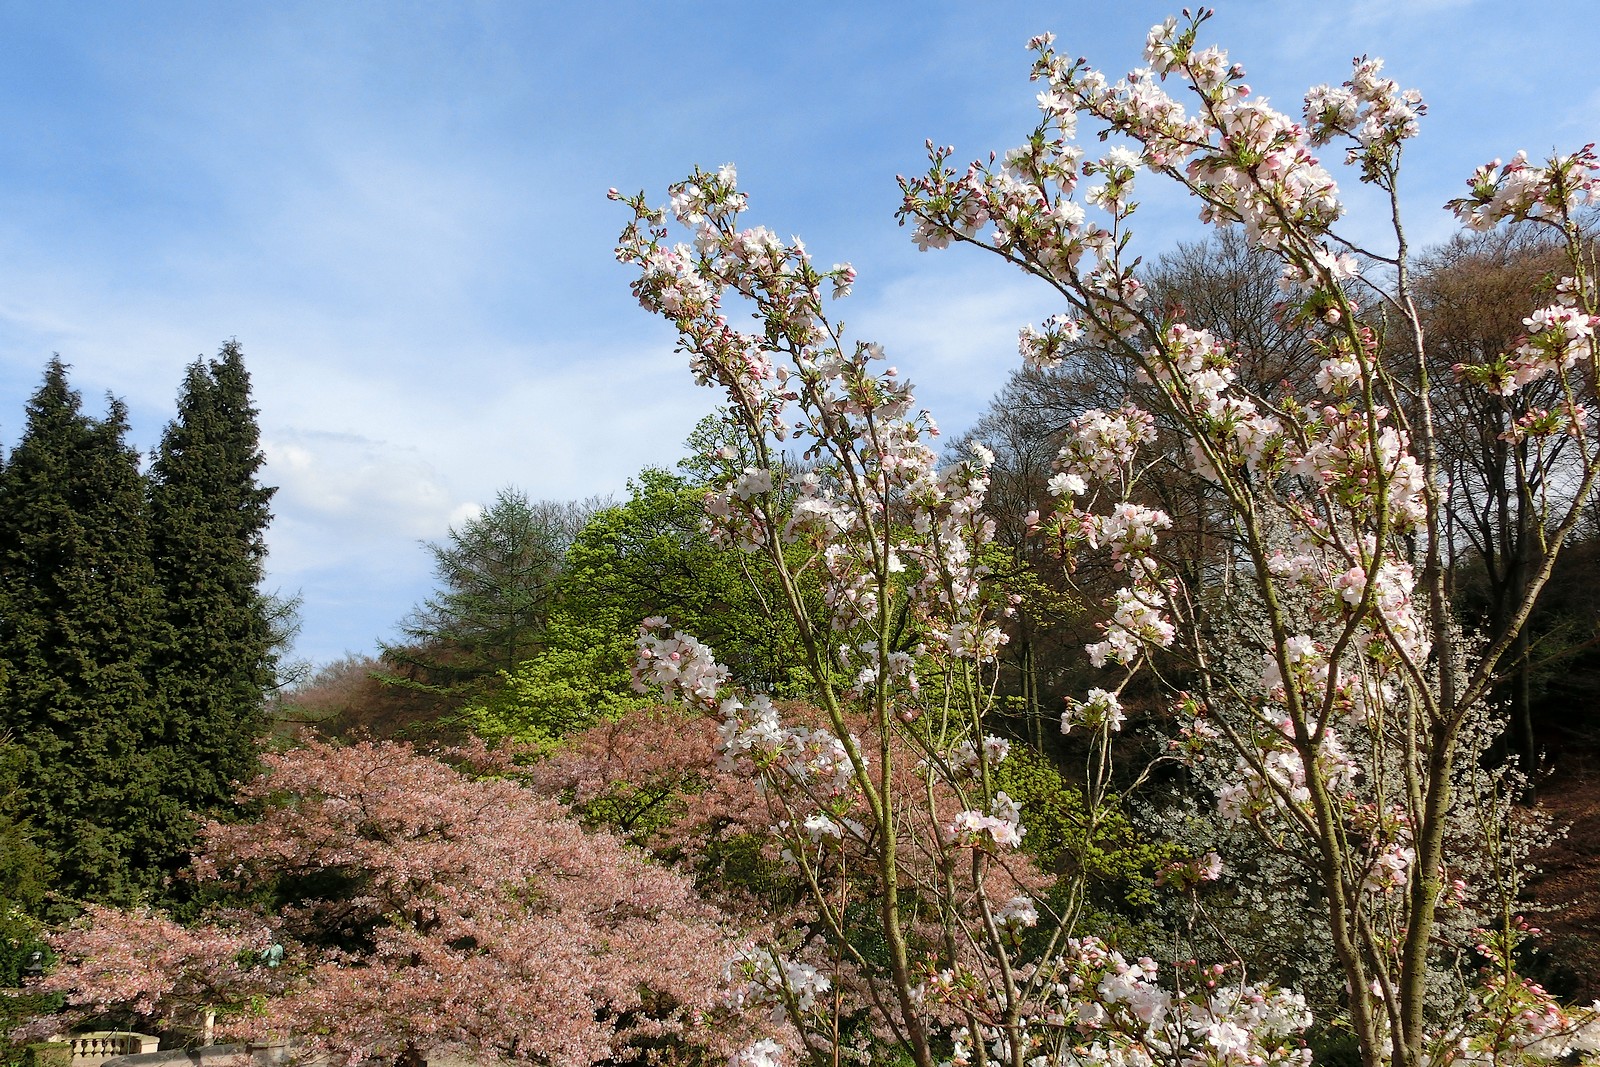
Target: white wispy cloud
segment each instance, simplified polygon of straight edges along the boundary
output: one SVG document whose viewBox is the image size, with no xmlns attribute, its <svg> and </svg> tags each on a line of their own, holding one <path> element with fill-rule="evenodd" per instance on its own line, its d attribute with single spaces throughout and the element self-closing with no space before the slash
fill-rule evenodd
<svg viewBox="0 0 1600 1067">
<path fill-rule="evenodd" d="M 23 403 L 51 352 L 61 352 L 83 392 L 127 397 L 139 445 L 155 444 L 188 361 L 237 336 L 254 379 L 278 517 L 270 533 L 272 584 L 305 594 L 304 652 L 319 660 L 367 646 L 429 590 L 428 561 L 417 540 L 435 540 L 506 484 L 554 500 L 617 492 L 642 465 L 673 462 L 684 437 L 718 397 L 692 386 L 668 332 L 633 305 L 609 249 L 623 218 L 603 190 L 647 186 L 655 198 L 693 163 L 738 162 L 760 221 L 862 271 L 858 296 L 839 307 L 855 335 L 880 340 L 949 434 L 970 424 L 1015 363 L 1016 329 L 1060 309 L 1048 289 L 969 249 L 917 257 L 893 222 L 895 170 L 915 171 L 923 138 L 956 144 L 960 161 L 1018 143 L 1036 117 L 1022 41 L 1043 29 L 1116 74 L 1138 65 L 1145 29 L 1172 10 L 1166 2 L 979 5 L 933 0 L 914 18 L 886 7 L 793 5 L 756 12 L 717 2 L 679 8 L 632 0 L 602 10 L 512 4 L 418 7 L 400 19 L 377 7 L 293 2 L 241 10 L 153 2 L 128 9 L 14 5 L 0 12 L 11 60 L 0 72 L 0 440 L 14 440 Z M 1225 6 L 1211 27 L 1277 105 L 1291 110 L 1308 84 L 1343 78 L 1355 53 L 1384 53 L 1396 78 L 1425 90 L 1433 109 L 1410 158 L 1406 197 L 1419 241 L 1442 239 L 1451 223 L 1437 207 L 1487 157 L 1590 140 L 1600 115 L 1585 35 L 1553 36 L 1489 0 L 1318 6 L 1260 1 Z M 1152 187 L 1141 191 L 1140 249 L 1148 258 L 1196 233 L 1193 207 Z M 1350 178 L 1354 235 L 1378 244 L 1385 236 Z M 1585 14 L 1580 0 L 1557 0 L 1542 13 L 1550 25 Z"/>
</svg>

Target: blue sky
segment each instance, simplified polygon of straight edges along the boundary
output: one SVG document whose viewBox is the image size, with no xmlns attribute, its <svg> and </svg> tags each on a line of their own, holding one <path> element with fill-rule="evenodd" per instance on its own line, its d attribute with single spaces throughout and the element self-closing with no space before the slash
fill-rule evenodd
<svg viewBox="0 0 1600 1067">
<path fill-rule="evenodd" d="M 436 539 L 506 484 L 554 500 L 624 491 L 627 478 L 649 463 L 668 465 L 715 396 L 692 385 L 666 328 L 638 309 L 610 252 L 624 213 L 604 198 L 608 186 L 653 193 L 697 164 L 737 163 L 756 221 L 803 237 L 820 261 L 853 261 L 861 279 L 844 312 L 853 333 L 882 341 L 947 432 L 968 426 L 1014 364 L 1016 328 L 1054 311 L 1044 294 L 969 250 L 919 255 L 894 222 L 895 174 L 920 168 L 924 138 L 955 145 L 962 159 L 1017 144 L 1036 120 L 1024 41 L 1043 30 L 1115 75 L 1137 65 L 1146 29 L 1175 8 L 1151 3 L 479 3 L 207 3 L 0 3 L 0 442 L 10 446 L 46 360 L 59 351 L 94 411 L 108 390 L 129 401 L 140 448 L 157 442 L 186 363 L 237 336 L 253 374 L 275 504 L 269 584 L 305 598 L 299 654 L 317 662 L 373 647 L 431 586 L 423 539 Z M 1207 34 L 1247 67 L 1254 91 L 1291 110 L 1310 84 L 1342 81 L 1355 54 L 1383 55 L 1391 75 L 1422 90 L 1431 110 L 1411 155 L 1406 197 L 1415 240 L 1439 241 L 1452 231 L 1439 205 L 1487 158 L 1574 148 L 1600 136 L 1600 84 L 1591 62 L 1592 0 L 1548 3 L 1531 19 L 1507 3 L 1434 0 L 1316 4 L 1281 1 L 1222 5 Z M 1200 234 L 1191 208 L 1147 187 L 1140 240 L 1147 257 Z M 1381 235 L 1353 195 L 1352 234 Z"/>
</svg>

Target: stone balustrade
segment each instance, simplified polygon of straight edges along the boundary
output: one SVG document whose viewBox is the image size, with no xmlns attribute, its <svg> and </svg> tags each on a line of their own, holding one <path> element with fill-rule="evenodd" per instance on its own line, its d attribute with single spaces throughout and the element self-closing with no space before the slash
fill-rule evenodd
<svg viewBox="0 0 1600 1067">
<path fill-rule="evenodd" d="M 91 1031 L 64 1035 L 54 1039 L 71 1045 L 71 1067 L 95 1067 L 107 1059 L 114 1057 L 147 1053 L 156 1051 L 159 1045 L 159 1037 L 129 1031 Z"/>
</svg>

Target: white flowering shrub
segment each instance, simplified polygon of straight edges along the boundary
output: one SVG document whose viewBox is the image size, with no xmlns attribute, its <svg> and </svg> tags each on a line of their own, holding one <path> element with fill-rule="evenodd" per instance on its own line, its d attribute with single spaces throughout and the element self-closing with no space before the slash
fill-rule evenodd
<svg viewBox="0 0 1600 1067">
<path fill-rule="evenodd" d="M 1514 976 L 1507 933 L 1476 950 L 1500 969 L 1445 1011 L 1428 999 L 1443 911 L 1488 889 L 1462 884 L 1460 766 L 1477 755 L 1468 735 L 1510 644 L 1475 645 L 1456 630 L 1445 595 L 1447 496 L 1428 381 L 1427 338 L 1411 297 L 1404 230 L 1387 249 L 1362 249 L 1340 234 L 1340 188 L 1315 151 L 1336 144 L 1355 176 L 1394 200 L 1402 153 L 1426 108 L 1365 58 L 1342 85 L 1314 87 L 1297 118 L 1254 96 L 1224 51 L 1197 45 L 1205 14 L 1153 28 L 1142 68 L 1117 81 L 1056 51 L 1049 34 L 1031 41 L 1042 121 L 1021 146 L 963 168 L 930 142 L 930 170 L 903 183 L 902 216 L 919 248 L 977 245 L 1016 265 L 1060 294 L 1063 312 L 1020 334 L 1022 358 L 1046 367 L 1085 343 L 1114 354 L 1152 388 L 1154 406 L 1091 411 L 1073 421 L 1049 487 L 1057 507 L 1036 526 L 1070 557 L 1105 556 L 1122 580 L 1085 655 L 1106 680 L 1068 705 L 1061 727 L 1088 732 L 1102 755 L 1132 681 L 1159 654 L 1194 683 L 1172 699 L 1189 749 L 1212 760 L 1221 817 L 1291 842 L 1346 994 L 1343 1009 L 1366 1063 L 1540 1060 L 1561 1056 L 1590 1025 Z M 641 630 L 638 678 L 720 717 L 725 758 L 757 778 L 774 815 L 772 834 L 810 892 L 814 916 L 789 955 L 751 956 L 729 977 L 741 998 L 768 998 L 816 1063 L 840 1054 L 840 1013 L 863 1012 L 917 1063 L 1304 1064 L 1305 1002 L 1220 963 L 1132 961 L 1073 928 L 1075 912 L 1046 905 L 1047 877 L 1020 855 L 1029 816 L 991 779 L 1004 747 L 988 742 L 994 666 L 1010 604 L 992 591 L 981 553 L 994 531 L 983 510 L 992 456 L 981 446 L 941 466 L 932 447 L 937 429 L 878 345 L 848 339 L 830 308 L 856 281 L 849 265 L 818 266 L 802 244 L 743 221 L 748 202 L 730 165 L 674 184 L 667 209 L 614 193 L 634 214 L 617 248 L 643 307 L 672 321 L 697 381 L 720 388 L 745 438 L 707 502 L 707 520 L 723 542 L 763 558 L 779 576 L 821 719 L 807 726 L 728 676 L 704 646 L 655 619 Z M 1590 148 L 1537 166 L 1522 158 L 1480 169 L 1454 208 L 1470 226 L 1531 225 L 1553 229 L 1568 251 L 1569 272 L 1516 351 L 1457 373 L 1495 393 L 1554 379 L 1564 400 L 1527 424 L 1526 433 L 1572 438 L 1582 459 L 1565 495 L 1539 518 L 1550 548 L 1525 594 L 1530 605 L 1600 472 L 1586 417 L 1596 387 L 1596 294 L 1575 213 L 1600 193 L 1600 164 Z M 1230 346 L 1149 303 L 1130 238 L 1136 185 L 1152 178 L 1179 183 L 1210 224 L 1236 227 L 1280 262 L 1290 321 L 1323 356 L 1314 376 L 1270 391 L 1248 389 Z M 1203 577 L 1164 558 L 1172 518 L 1141 493 L 1156 458 L 1176 458 L 1209 484 L 1232 555 L 1218 562 L 1251 591 L 1261 622 L 1228 648 L 1214 644 Z M 1171 873 L 1194 884 L 1227 874 L 1227 857 L 1200 855 Z M 1097 757 L 1085 785 L 1091 807 L 1104 799 L 1109 770 Z M 1080 120 L 1113 142 L 1091 153 L 1076 137 Z M 1380 345 L 1374 296 L 1403 345 Z M 1157 415 L 1182 443 L 1178 456 L 1162 457 Z M 739 1062 L 771 1063 L 778 1046 L 757 1044 Z M 821 605 L 802 595 L 801 575 L 819 577 Z M 873 915 L 870 940 L 854 920 Z"/>
</svg>

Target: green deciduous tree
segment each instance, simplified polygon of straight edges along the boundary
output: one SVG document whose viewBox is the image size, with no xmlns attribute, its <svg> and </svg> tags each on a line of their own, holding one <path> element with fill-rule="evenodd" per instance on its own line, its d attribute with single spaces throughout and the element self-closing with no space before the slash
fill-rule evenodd
<svg viewBox="0 0 1600 1067">
<path fill-rule="evenodd" d="M 794 692 L 792 626 L 771 620 L 767 612 L 778 593 L 759 562 L 733 548 L 714 544 L 703 528 L 705 487 L 661 468 L 647 468 L 631 483 L 627 502 L 595 512 L 571 543 L 562 565 L 558 602 L 538 654 L 527 657 L 508 673 L 505 687 L 466 709 L 464 723 L 480 734 L 539 743 L 636 705 L 627 669 L 640 621 L 656 615 L 707 634 L 745 674 L 777 692 Z"/>
<path fill-rule="evenodd" d="M 761 561 L 736 549 L 716 544 L 705 530 L 704 485 L 658 468 L 646 468 L 631 485 L 627 503 L 598 513 L 578 536 L 569 552 L 563 590 L 563 610 L 576 617 L 590 619 L 633 637 L 642 618 L 662 615 L 678 625 L 699 627 L 737 670 L 778 692 L 791 692 L 794 636 L 788 623 L 773 623 L 769 613 L 778 589 Z"/>
</svg>

